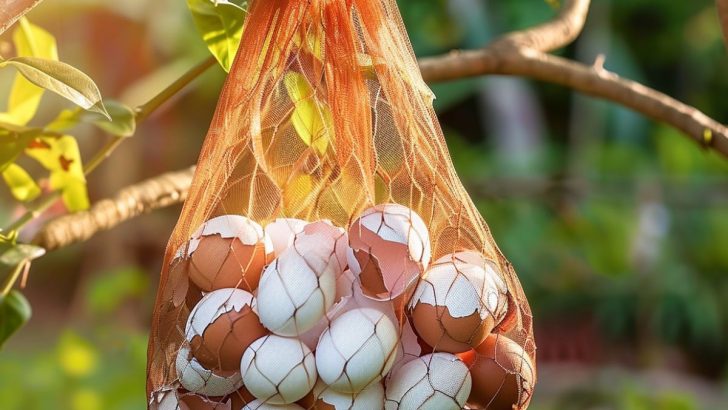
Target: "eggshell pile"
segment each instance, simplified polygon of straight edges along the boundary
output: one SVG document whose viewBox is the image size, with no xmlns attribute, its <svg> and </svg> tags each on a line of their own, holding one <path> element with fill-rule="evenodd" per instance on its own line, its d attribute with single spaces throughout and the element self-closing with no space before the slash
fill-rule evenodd
<svg viewBox="0 0 728 410">
<path fill-rule="evenodd" d="M 399 204 L 381 204 L 365 210 L 346 227 L 337 227 L 327 220 L 313 221 L 279 217 L 264 226 L 241 215 L 221 215 L 202 224 L 176 254 L 169 268 L 170 285 L 162 295 L 186 315 L 184 338 L 175 351 L 175 383 L 152 393 L 149 407 L 163 410 L 230 409 L 443 409 L 479 406 L 489 397 L 488 410 L 506 402 L 525 408 L 524 391 L 530 397 L 535 376 L 531 366 L 517 368 L 516 357 L 527 357 L 519 346 L 498 333 L 513 325 L 515 305 L 496 263 L 471 250 L 441 256 L 431 265 L 431 245 L 427 225 L 416 212 Z"/>
</svg>

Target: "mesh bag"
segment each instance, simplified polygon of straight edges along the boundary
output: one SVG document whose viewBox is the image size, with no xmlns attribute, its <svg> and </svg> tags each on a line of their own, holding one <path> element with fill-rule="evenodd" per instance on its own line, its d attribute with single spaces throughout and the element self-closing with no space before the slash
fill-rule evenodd
<svg viewBox="0 0 728 410">
<path fill-rule="evenodd" d="M 298 403 L 313 408 L 317 400 L 337 401 L 344 409 L 366 396 L 395 408 L 419 392 L 452 391 L 449 403 L 462 407 L 467 399 L 471 408 L 501 408 L 500 400 L 526 408 L 535 382 L 535 349 L 530 308 L 512 266 L 499 251 L 485 223 L 457 177 L 432 105 L 433 95 L 423 81 L 394 0 L 253 0 L 237 56 L 224 85 L 182 213 L 169 241 L 154 311 L 148 354 L 147 391 L 151 408 L 190 408 L 187 398 L 210 408 L 254 408 L 260 403 Z M 356 361 L 363 358 L 374 364 L 382 356 L 375 376 L 357 381 Z M 453 377 L 416 377 L 411 373 L 429 367 L 435 358 L 439 369 L 453 369 Z M 477 395 L 485 382 L 492 393 Z M 461 374 L 453 359 L 471 371 Z M 441 380 L 447 387 L 421 385 Z M 301 384 L 308 393 L 301 399 Z M 290 234 L 282 245 L 278 238 Z M 397 242 L 398 231 L 406 240 Z"/>
</svg>

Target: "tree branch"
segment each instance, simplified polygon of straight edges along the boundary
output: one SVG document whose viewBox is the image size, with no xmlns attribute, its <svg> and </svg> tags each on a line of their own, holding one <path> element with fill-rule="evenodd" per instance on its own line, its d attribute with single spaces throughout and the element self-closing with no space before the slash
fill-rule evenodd
<svg viewBox="0 0 728 410">
<path fill-rule="evenodd" d="M 122 222 L 159 208 L 165 207 L 185 201 L 191 181 L 194 167 L 190 167 L 183 170 L 166 173 L 120 190 L 113 198 L 101 200 L 93 205 L 89 210 L 58 217 L 48 222 L 32 241 L 37 245 L 49 250 L 54 250 L 78 242 L 87 240 L 97 232 L 110 229 Z"/>
<path fill-rule="evenodd" d="M 419 63 L 423 78 L 431 83 L 489 74 L 516 75 L 562 85 L 587 94 L 616 102 L 656 120 L 662 121 L 680 130 L 705 147 L 710 147 L 728 157 L 728 129 L 722 124 L 712 119 L 697 109 L 674 99 L 660 92 L 605 70 L 600 62 L 591 66 L 544 53 L 568 45 L 577 37 L 583 27 L 589 4 L 589 0 L 567 0 L 562 10 L 554 20 L 527 30 L 507 34 L 480 50 L 454 51 L 442 56 L 421 59 Z M 156 177 L 123 190 L 114 198 L 98 202 L 89 211 L 61 217 L 48 223 L 37 236 L 35 242 L 50 250 L 88 239 L 97 231 L 107 229 L 142 213 L 183 201 L 192 178 L 193 167 L 184 170 Z M 728 0 L 717 0 L 718 5 L 726 12 Z M 722 22 L 728 21 L 727 12 L 722 14 Z"/>
</svg>

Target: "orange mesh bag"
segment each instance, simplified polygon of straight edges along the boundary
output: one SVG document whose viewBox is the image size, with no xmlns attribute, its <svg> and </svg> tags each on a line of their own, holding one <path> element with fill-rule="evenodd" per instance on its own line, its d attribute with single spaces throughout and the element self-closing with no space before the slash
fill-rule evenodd
<svg viewBox="0 0 728 410">
<path fill-rule="evenodd" d="M 239 51 L 226 82 L 200 156 L 188 198 L 168 245 L 153 317 L 148 357 L 148 394 L 151 409 L 203 408 L 236 409 L 285 404 L 308 408 L 464 408 L 507 409 L 528 407 L 535 381 L 535 349 L 530 308 L 512 266 L 499 251 L 485 223 L 457 177 L 432 105 L 433 95 L 423 81 L 394 0 L 269 0 L 252 2 Z"/>
</svg>

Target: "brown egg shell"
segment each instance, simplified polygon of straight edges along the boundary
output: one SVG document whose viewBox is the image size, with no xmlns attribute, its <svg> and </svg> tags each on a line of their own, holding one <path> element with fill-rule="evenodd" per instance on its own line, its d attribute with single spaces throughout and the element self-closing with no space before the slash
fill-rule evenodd
<svg viewBox="0 0 728 410">
<path fill-rule="evenodd" d="M 493 320 L 491 316 L 487 316 L 483 319 L 477 311 L 466 317 L 453 317 L 446 306 L 434 306 L 421 302 L 416 304 L 411 313 L 412 322 L 418 334 L 426 344 L 430 346 L 435 351 L 454 353 L 459 353 L 468 351 L 482 343 L 493 328 Z"/>
<path fill-rule="evenodd" d="M 245 405 L 257 399 L 244 387 L 241 387 L 240 389 L 232 393 L 228 397 L 231 401 L 231 410 L 237 410 L 242 409 Z"/>
<path fill-rule="evenodd" d="M 197 359 L 200 364 L 209 369 L 219 369 L 227 371 L 233 371 L 239 369 L 243 353 L 253 341 L 270 333 L 262 325 L 250 306 L 246 305 L 240 312 L 232 311 L 222 314 L 206 327 L 202 335 L 194 336 L 190 341 L 192 355 Z"/>
<path fill-rule="evenodd" d="M 472 351 L 458 355 L 470 368 L 473 386 L 468 402 L 472 406 L 494 410 L 524 409 L 528 404 L 533 393 L 535 378 L 535 369 L 529 357 L 520 345 L 503 335 L 490 334 L 482 344 Z"/>
<path fill-rule="evenodd" d="M 273 253 L 267 253 L 265 244 L 261 242 L 251 245 L 244 244 L 237 238 L 224 238 L 218 234 L 200 237 L 198 245 L 191 254 L 191 260 L 189 272 L 190 279 L 201 289 L 207 292 L 222 288 L 238 288 L 252 292 L 257 288 L 263 269 L 273 258 Z"/>
</svg>

